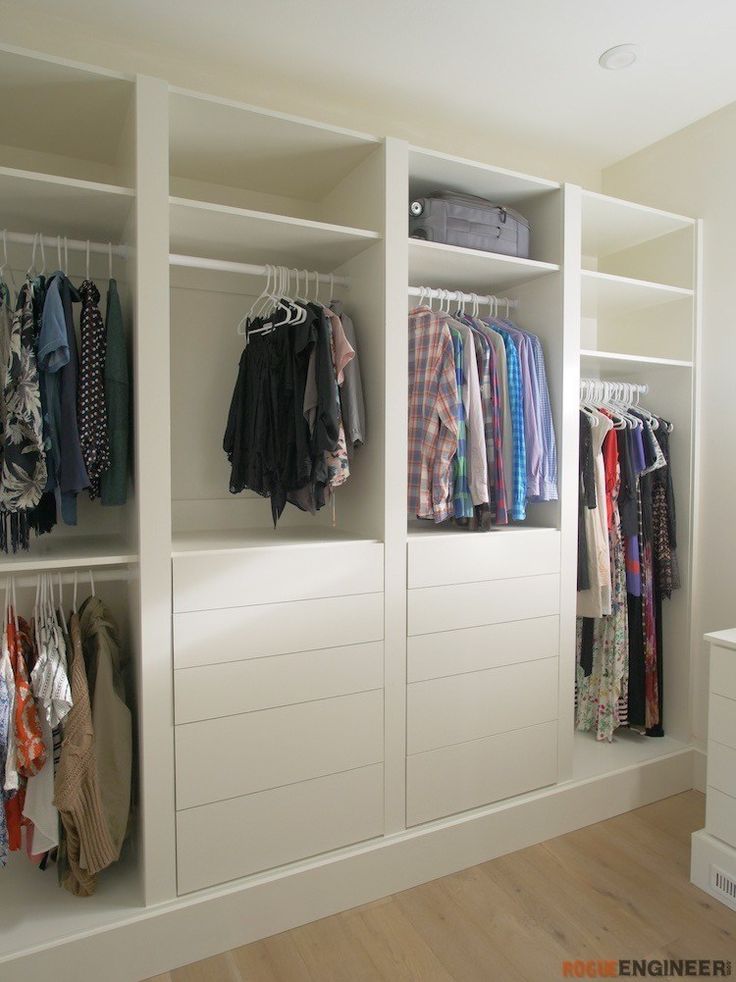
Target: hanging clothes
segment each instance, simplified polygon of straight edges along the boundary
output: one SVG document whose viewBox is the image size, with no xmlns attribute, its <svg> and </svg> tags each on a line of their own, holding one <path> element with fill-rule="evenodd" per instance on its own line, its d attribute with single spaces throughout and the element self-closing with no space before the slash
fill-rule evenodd
<svg viewBox="0 0 736 982">
<path fill-rule="evenodd" d="M 126 503 L 128 490 L 130 415 L 130 390 L 128 362 L 122 310 L 116 279 L 110 278 L 108 286 L 105 325 L 106 340 L 104 374 L 104 389 L 110 464 L 101 477 L 101 504 L 108 506 L 120 506 Z"/>
<path fill-rule="evenodd" d="M 105 326 L 99 308 L 100 292 L 90 279 L 84 279 L 79 291 L 82 303 L 80 319 L 81 352 L 80 381 L 78 396 L 78 421 L 81 451 L 89 480 L 89 496 L 92 501 L 100 496 L 102 475 L 109 469 L 111 465 L 104 378 L 105 374 L 106 344 Z"/>
</svg>

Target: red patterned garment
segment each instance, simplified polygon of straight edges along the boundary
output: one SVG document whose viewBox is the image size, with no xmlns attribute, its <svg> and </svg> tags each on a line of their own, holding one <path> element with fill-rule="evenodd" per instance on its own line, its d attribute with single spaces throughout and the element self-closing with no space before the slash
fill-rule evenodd
<svg viewBox="0 0 736 982">
<path fill-rule="evenodd" d="M 33 650 L 32 637 L 27 623 L 21 618 L 15 619 L 10 611 L 7 635 L 11 664 L 15 679 L 15 698 L 13 716 L 16 742 L 17 768 L 19 775 L 28 778 L 39 772 L 46 762 L 47 756 L 47 749 L 44 742 L 35 702 L 29 681 L 29 667 L 26 660 L 32 656 Z"/>
</svg>

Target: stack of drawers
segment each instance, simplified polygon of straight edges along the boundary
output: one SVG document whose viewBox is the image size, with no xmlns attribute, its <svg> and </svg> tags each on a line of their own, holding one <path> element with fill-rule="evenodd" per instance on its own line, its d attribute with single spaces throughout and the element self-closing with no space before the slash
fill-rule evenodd
<svg viewBox="0 0 736 982">
<path fill-rule="evenodd" d="M 736 849 L 736 656 L 734 632 L 729 632 L 729 636 L 711 634 L 709 717 L 707 767 L 706 831 Z"/>
<path fill-rule="evenodd" d="M 524 530 L 481 534 L 420 534 L 410 538 L 408 549 L 407 778 L 407 825 L 415 825 L 528 791 L 557 781 L 557 751 L 560 539 L 557 530 Z"/>
<path fill-rule="evenodd" d="M 351 542 L 176 556 L 173 561 L 178 890 L 182 894 L 380 835 L 383 830 L 383 546 L 375 543 Z"/>
</svg>

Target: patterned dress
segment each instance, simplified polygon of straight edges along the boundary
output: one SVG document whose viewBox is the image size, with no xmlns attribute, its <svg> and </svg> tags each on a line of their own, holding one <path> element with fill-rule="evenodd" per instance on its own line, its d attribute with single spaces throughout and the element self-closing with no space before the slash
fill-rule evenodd
<svg viewBox="0 0 736 982">
<path fill-rule="evenodd" d="M 89 480 L 89 496 L 93 500 L 100 496 L 102 475 L 110 468 L 111 463 L 104 384 L 104 370 L 106 354 L 106 337 L 104 323 L 99 308 L 100 292 L 91 280 L 84 280 L 79 291 L 82 301 L 80 320 L 81 360 L 77 410 L 80 441 L 83 459 Z"/>
</svg>

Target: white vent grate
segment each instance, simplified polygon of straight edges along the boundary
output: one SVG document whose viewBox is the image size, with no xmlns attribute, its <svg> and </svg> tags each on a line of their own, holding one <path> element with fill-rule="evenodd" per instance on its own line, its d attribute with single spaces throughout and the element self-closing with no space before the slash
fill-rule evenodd
<svg viewBox="0 0 736 982">
<path fill-rule="evenodd" d="M 730 901 L 731 905 L 736 905 L 736 879 L 715 865 L 711 865 L 711 886 L 717 891 Z"/>
</svg>

